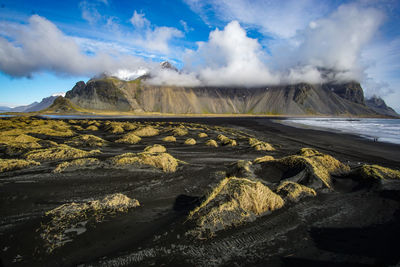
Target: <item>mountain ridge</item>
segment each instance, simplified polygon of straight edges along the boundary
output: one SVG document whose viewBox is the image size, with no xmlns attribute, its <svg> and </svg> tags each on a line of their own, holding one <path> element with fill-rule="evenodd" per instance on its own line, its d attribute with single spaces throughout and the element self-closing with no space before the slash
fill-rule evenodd
<svg viewBox="0 0 400 267">
<path fill-rule="evenodd" d="M 268 86 L 250 88 L 236 87 L 187 87 L 181 86 L 151 85 L 146 83 L 146 76 L 130 81 L 124 81 L 114 77 L 102 77 L 89 80 L 86 84 L 82 81 L 78 82 L 71 90 L 67 92 L 65 97 L 70 99 L 72 103 L 85 109 L 141 112 L 156 112 L 182 114 L 186 113 L 203 114 L 213 113 L 220 114 L 254 114 L 287 115 L 356 115 L 374 116 L 376 115 L 397 116 L 389 113 L 382 114 L 381 110 L 373 109 L 366 105 L 362 88 L 358 82 L 315 84 L 300 83 L 292 85 Z"/>
</svg>

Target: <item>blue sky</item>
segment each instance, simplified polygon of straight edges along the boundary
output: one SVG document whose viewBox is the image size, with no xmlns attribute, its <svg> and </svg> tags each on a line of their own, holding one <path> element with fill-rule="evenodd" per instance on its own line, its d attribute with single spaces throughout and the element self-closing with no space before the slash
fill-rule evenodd
<svg viewBox="0 0 400 267">
<path fill-rule="evenodd" d="M 332 80 L 359 80 L 368 96 L 375 94 L 382 96 L 389 105 L 400 111 L 400 2 L 393 0 L 373 1 L 369 0 L 345 1 L 289 0 L 285 1 L 259 0 L 248 1 L 236 0 L 128 1 L 107 0 L 45 1 L 0 0 L 0 105 L 15 105 L 28 104 L 55 93 L 69 91 L 78 80 L 86 80 L 101 72 L 136 74 L 140 68 L 157 72 L 157 63 L 166 59 L 182 69 L 182 75 L 172 76 L 159 72 L 153 83 L 173 83 L 185 85 L 252 85 L 326 81 L 319 71 L 326 68 L 332 71 Z"/>
</svg>

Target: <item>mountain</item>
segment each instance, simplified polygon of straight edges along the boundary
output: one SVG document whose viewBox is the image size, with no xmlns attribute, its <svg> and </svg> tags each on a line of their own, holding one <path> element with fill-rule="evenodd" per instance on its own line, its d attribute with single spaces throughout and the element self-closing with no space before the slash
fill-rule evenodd
<svg viewBox="0 0 400 267">
<path fill-rule="evenodd" d="M 19 106 L 12 109 L 11 111 L 14 112 L 32 112 L 39 111 L 45 109 L 51 105 L 52 105 L 54 101 L 58 96 L 63 95 L 65 95 L 63 93 L 59 93 L 48 97 L 43 98 L 41 101 L 42 102 L 34 102 L 31 104 L 23 106 Z"/>
<path fill-rule="evenodd" d="M 371 97 L 371 98 L 366 100 L 365 102 L 368 107 L 376 112 L 376 113 L 389 116 L 398 117 L 400 116 L 395 110 L 390 107 L 386 105 L 385 101 L 383 99 L 376 96 Z"/>
<path fill-rule="evenodd" d="M 146 112 L 179 113 L 233 113 L 256 114 L 318 115 L 377 115 L 377 112 L 365 105 L 364 95 L 360 83 L 352 82 L 340 84 L 331 83 L 327 84 L 310 84 L 302 83 L 293 85 L 271 86 L 252 88 L 230 87 L 193 87 L 171 86 L 157 86 L 146 84 L 144 77 L 131 81 L 122 81 L 115 77 L 104 77 L 89 80 L 86 84 L 82 80 L 66 93 L 66 98 L 70 99 L 72 103 L 85 109 Z"/>
<path fill-rule="evenodd" d="M 12 110 L 12 108 L 5 106 L 0 106 L 0 112 L 7 112 Z"/>
<path fill-rule="evenodd" d="M 71 102 L 70 100 L 65 98 L 62 96 L 58 96 L 51 105 L 47 108 L 41 111 L 43 113 L 76 113 L 83 112 L 86 110 L 84 110 L 72 103 Z"/>
</svg>

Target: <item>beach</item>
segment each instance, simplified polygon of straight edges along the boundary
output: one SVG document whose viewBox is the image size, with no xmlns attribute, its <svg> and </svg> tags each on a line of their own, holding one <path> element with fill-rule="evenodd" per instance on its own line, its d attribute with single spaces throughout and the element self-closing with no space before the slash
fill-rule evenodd
<svg viewBox="0 0 400 267">
<path fill-rule="evenodd" d="M 246 174 L 247 169 L 239 166 L 238 161 L 249 162 L 249 177 L 260 180 L 274 190 L 281 180 L 297 173 L 297 167 L 289 170 L 273 169 L 263 162 L 257 170 L 254 159 L 269 155 L 278 160 L 298 153 L 303 148 L 308 148 L 333 157 L 353 170 L 361 166 L 374 164 L 396 170 L 400 168 L 400 145 L 370 140 L 356 135 L 294 127 L 277 122 L 283 117 L 235 117 L 169 118 L 113 118 L 112 121 L 150 126 L 159 130 L 157 135 L 141 137 L 141 141 L 135 144 L 117 143 L 129 130 L 114 132 L 105 129 L 105 119 L 98 119 L 98 130 L 88 130 L 90 120 L 72 122 L 65 120 L 74 133 L 95 135 L 106 141 L 106 145 L 98 147 L 101 154 L 93 154 L 97 164 L 86 168 L 70 168 L 58 173 L 53 171 L 64 160 L 42 160 L 40 165 L 0 173 L 0 207 L 1 261 L 4 266 L 188 266 L 301 266 L 386 266 L 398 264 L 400 260 L 396 246 L 400 233 L 400 180 L 369 181 L 365 182 L 350 174 L 332 174 L 330 188 L 323 185 L 315 187 L 316 195 L 292 202 L 286 201 L 284 206 L 240 225 L 229 227 L 206 238 L 196 238 L 190 234 L 195 222 L 188 220 L 188 215 L 224 177 L 231 173 L 237 176 Z M 49 219 L 44 213 L 66 203 L 90 203 L 107 195 L 119 193 L 139 201 L 141 205 L 122 213 L 116 213 L 93 223 L 89 217 L 68 235 L 65 243 L 59 244 L 49 253 L 46 249 L 46 242 L 43 238 L 41 225 L 49 225 Z M 135 168 L 129 167 L 114 168 L 104 164 L 124 153 L 138 153 L 155 144 L 161 144 L 171 156 L 178 160 L 175 171 L 151 167 Z M 257 150 L 248 144 L 247 138 L 255 138 L 273 146 L 274 150 Z M 30 134 L 36 138 L 53 141 L 59 144 L 72 139 L 73 135 L 66 137 Z M 176 142 L 163 141 L 178 126 L 188 131 L 185 135 L 174 134 Z M 236 141 L 236 145 L 224 143 L 219 134 Z M 207 139 L 217 140 L 218 148 L 205 145 Z M 184 144 L 188 138 L 196 139 L 194 145 Z M 206 138 L 198 137 L 201 132 L 208 134 Z M 86 147 L 83 151 L 92 151 L 95 149 Z"/>
</svg>

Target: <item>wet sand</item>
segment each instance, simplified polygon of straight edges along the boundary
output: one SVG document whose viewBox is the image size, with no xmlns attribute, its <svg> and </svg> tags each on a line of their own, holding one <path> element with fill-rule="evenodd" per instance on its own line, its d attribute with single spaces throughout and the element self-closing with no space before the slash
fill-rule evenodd
<svg viewBox="0 0 400 267">
<path fill-rule="evenodd" d="M 211 148 L 204 145 L 205 141 L 196 137 L 197 131 L 190 132 L 188 136 L 177 137 L 177 143 L 167 143 L 160 141 L 165 135 L 144 138 L 136 145 L 113 144 L 102 148 L 101 160 L 121 153 L 142 151 L 145 146 L 156 143 L 163 144 L 171 155 L 189 164 L 182 164 L 175 173 L 167 173 L 150 168 L 137 170 L 127 169 L 105 169 L 79 170 L 57 174 L 51 172 L 58 162 L 47 162 L 37 167 L 0 174 L 0 233 L 1 243 L 0 252 L 2 264 L 6 266 L 205 266 L 343 266 L 383 266 L 396 265 L 400 260 L 397 245 L 400 235 L 400 185 L 396 180 L 379 188 L 355 188 L 344 180 L 337 178 L 335 191 L 321 190 L 316 197 L 289 204 L 282 208 L 245 225 L 219 232 L 214 238 L 203 240 L 194 239 L 186 234 L 191 225 L 186 220 L 186 215 L 211 188 L 216 185 L 230 164 L 239 160 L 251 160 L 264 155 L 271 155 L 278 158 L 294 154 L 301 148 L 310 147 L 330 155 L 353 167 L 364 163 L 376 164 L 395 169 L 400 169 L 400 145 L 375 142 L 357 136 L 314 130 L 296 128 L 273 122 L 273 118 L 142 118 L 135 121 L 193 122 L 213 126 L 223 126 L 242 131 L 272 144 L 277 150 L 271 152 L 259 151 L 249 148 L 247 143 L 239 141 L 237 147 L 227 147 Z M 141 202 L 141 207 L 90 227 L 71 242 L 49 254 L 43 251 L 43 242 L 36 231 L 43 221 L 43 213 L 65 203 L 95 199 L 111 193 L 122 193 Z M 111 142 L 116 140 L 116 135 L 98 131 L 96 135 Z M 194 146 L 184 146 L 183 141 L 189 137 L 193 137 L 199 142 Z M 63 138 L 48 138 L 61 143 Z M 217 133 L 210 133 L 211 137 L 215 139 Z"/>
</svg>

